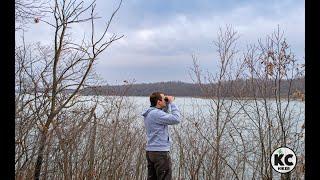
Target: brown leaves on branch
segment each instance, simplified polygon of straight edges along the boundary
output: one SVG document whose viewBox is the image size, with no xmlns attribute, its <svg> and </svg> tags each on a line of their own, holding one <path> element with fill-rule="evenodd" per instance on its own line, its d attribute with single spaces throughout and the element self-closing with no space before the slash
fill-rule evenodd
<svg viewBox="0 0 320 180">
<path fill-rule="evenodd" d="M 37 16 L 35 19 L 34 17 L 34 22 L 37 23 L 39 23 L 40 20 Z"/>
</svg>

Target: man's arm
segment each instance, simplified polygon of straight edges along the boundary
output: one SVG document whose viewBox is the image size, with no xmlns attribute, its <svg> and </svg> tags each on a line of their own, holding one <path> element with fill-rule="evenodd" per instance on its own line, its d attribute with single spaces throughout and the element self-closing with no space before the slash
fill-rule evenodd
<svg viewBox="0 0 320 180">
<path fill-rule="evenodd" d="M 157 123 L 165 125 L 171 125 L 180 123 L 180 112 L 178 108 L 175 104 L 171 103 L 169 103 L 168 106 L 168 112 L 171 112 L 169 113 L 165 113 L 167 112 L 160 111 L 160 116 L 157 120 Z"/>
</svg>

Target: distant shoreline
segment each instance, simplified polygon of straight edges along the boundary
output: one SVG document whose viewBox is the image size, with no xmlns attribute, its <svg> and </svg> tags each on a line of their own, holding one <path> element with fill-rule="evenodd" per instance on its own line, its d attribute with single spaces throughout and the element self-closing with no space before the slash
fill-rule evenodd
<svg viewBox="0 0 320 180">
<path fill-rule="evenodd" d="M 251 97 L 234 98 L 226 97 L 221 97 L 221 99 L 226 100 L 258 100 L 264 100 L 264 98 L 260 97 L 255 98 Z M 204 99 L 208 99 L 206 100 L 212 99 L 217 100 L 217 98 L 203 97 L 184 96 L 175 96 L 173 97 L 180 98 L 191 98 Z M 150 96 L 138 95 L 126 95 L 122 97 L 142 97 L 148 98 Z M 84 96 L 101 96 L 106 97 L 110 96 L 111 97 L 116 96 L 121 97 L 120 95 L 81 95 Z M 305 101 L 300 99 L 302 98 L 292 98 L 291 96 L 291 101 L 299 101 L 303 102 Z M 270 98 L 266 98 L 266 100 L 276 100 L 276 98 L 274 97 Z M 282 97 L 279 99 L 283 100 L 287 100 L 287 98 L 286 97 Z"/>
<path fill-rule="evenodd" d="M 82 95 L 116 95 L 139 96 L 149 96 L 153 92 L 160 91 L 166 94 L 171 95 L 178 97 L 187 97 L 200 98 L 207 99 L 207 93 L 214 95 L 218 94 L 222 97 L 227 98 L 237 97 L 245 99 L 254 99 L 254 95 L 258 98 L 262 98 L 266 96 L 271 98 L 275 95 L 274 89 L 273 82 L 265 82 L 269 85 L 263 91 L 259 89 L 257 84 L 255 88 L 249 83 L 245 80 L 239 80 L 231 82 L 225 82 L 218 88 L 218 84 L 203 84 L 201 89 L 198 84 L 194 84 L 181 82 L 162 82 L 146 84 L 132 84 L 112 86 L 108 85 L 88 87 L 83 89 L 79 92 Z M 280 97 L 287 98 L 289 92 L 291 98 L 300 98 L 299 94 L 300 95 L 304 95 L 305 89 L 305 78 L 298 78 L 291 81 L 284 80 L 279 88 L 280 92 Z M 220 92 L 216 91 L 220 88 Z M 203 91 L 208 89 L 208 92 Z"/>
</svg>

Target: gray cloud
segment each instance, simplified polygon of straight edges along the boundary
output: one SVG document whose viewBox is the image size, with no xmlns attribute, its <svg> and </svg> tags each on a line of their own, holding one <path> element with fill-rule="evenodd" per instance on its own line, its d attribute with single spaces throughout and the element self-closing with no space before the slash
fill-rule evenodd
<svg viewBox="0 0 320 180">
<path fill-rule="evenodd" d="M 228 24 L 232 25 L 239 34 L 240 38 L 238 44 L 242 50 L 249 43 L 256 43 L 258 38 L 262 38 L 276 30 L 278 25 L 283 30 L 292 49 L 298 57 L 304 57 L 304 3 L 299 1 L 270 1 L 266 2 L 254 1 L 226 1 L 222 4 L 221 1 L 203 1 L 199 2 L 191 1 L 173 1 L 168 2 L 160 1 L 133 0 L 131 1 L 124 1 L 119 13 L 115 17 L 110 29 L 110 34 L 115 33 L 126 36 L 115 43 L 100 56 L 96 68 L 98 73 L 110 83 L 121 82 L 123 79 L 134 78 L 139 82 L 148 82 L 164 80 L 178 80 L 190 82 L 187 72 L 192 63 L 191 54 L 196 53 L 201 65 L 215 72 L 216 67 L 215 58 L 217 58 L 213 42 L 216 38 L 218 29 Z M 116 6 L 118 1 L 107 1 L 97 0 L 97 11 L 99 16 L 110 17 L 112 11 Z M 49 32 L 48 28 L 36 26 L 28 34 L 28 39 L 50 42 L 48 36 Z M 73 27 L 74 37 L 80 37 L 89 30 L 89 24 L 84 24 Z M 97 22 L 97 33 L 102 33 L 104 25 L 103 18 Z M 159 65 L 159 69 L 152 69 L 155 65 Z"/>
</svg>

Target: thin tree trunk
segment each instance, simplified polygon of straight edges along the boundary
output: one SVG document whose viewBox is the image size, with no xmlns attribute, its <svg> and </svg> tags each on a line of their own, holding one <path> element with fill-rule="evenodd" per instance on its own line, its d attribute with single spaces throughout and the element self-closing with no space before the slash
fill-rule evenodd
<svg viewBox="0 0 320 180">
<path fill-rule="evenodd" d="M 93 179 L 95 174 L 94 169 L 94 156 L 95 148 L 94 150 L 96 138 L 96 127 L 97 129 L 96 122 L 96 116 L 94 113 L 94 122 L 92 135 L 91 139 L 90 150 L 89 167 L 89 179 Z"/>
<path fill-rule="evenodd" d="M 34 178 L 35 180 L 39 180 L 40 176 L 40 174 L 43 158 L 44 153 L 44 149 L 47 138 L 47 130 L 43 130 L 42 132 L 41 130 L 41 136 L 37 159 L 34 172 Z"/>
</svg>

